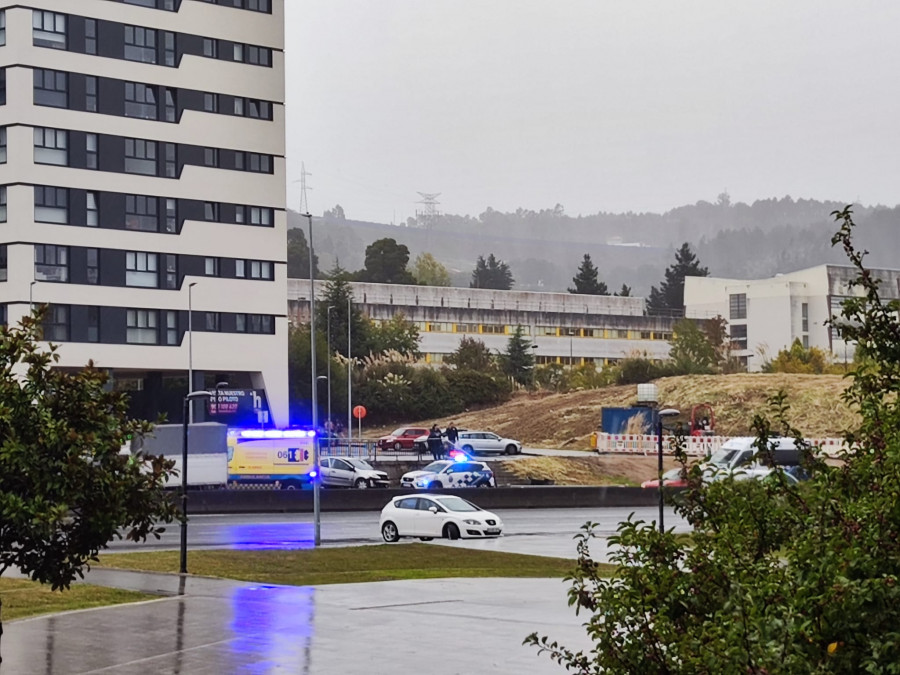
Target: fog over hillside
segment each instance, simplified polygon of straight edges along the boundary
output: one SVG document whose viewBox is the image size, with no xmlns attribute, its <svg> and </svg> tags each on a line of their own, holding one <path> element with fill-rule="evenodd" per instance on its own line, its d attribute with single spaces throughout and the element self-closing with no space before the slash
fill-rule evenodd
<svg viewBox="0 0 900 675">
<path fill-rule="evenodd" d="M 724 192 L 715 203 L 702 201 L 661 213 L 598 213 L 590 215 L 569 215 L 561 205 L 539 211 L 522 210 L 505 213 L 488 208 L 478 216 L 443 214 L 430 221 L 394 225 L 353 220 L 351 212 L 342 217 L 342 209 L 329 209 L 315 224 L 315 247 L 322 269 L 328 269 L 337 258 L 342 267 L 352 270 L 362 268 L 366 246 L 379 238 L 390 237 L 409 247 L 412 259 L 421 252 L 429 252 L 450 269 L 455 285 L 467 286 L 477 256 L 492 253 L 510 264 L 519 290 L 565 291 L 583 255 L 589 252 L 611 290 L 628 283 L 634 294 L 647 295 L 651 284 L 658 284 L 665 268 L 674 260 L 674 248 L 688 240 L 711 275 L 738 278 L 758 278 L 831 262 L 844 263 L 843 254 L 829 245 L 834 229 L 830 213 L 845 204 L 787 197 L 761 200 L 749 204 L 733 203 Z M 870 251 L 870 266 L 900 267 L 900 207 L 857 206 L 858 243 Z M 305 225 L 295 213 L 289 212 L 289 226 Z"/>
</svg>

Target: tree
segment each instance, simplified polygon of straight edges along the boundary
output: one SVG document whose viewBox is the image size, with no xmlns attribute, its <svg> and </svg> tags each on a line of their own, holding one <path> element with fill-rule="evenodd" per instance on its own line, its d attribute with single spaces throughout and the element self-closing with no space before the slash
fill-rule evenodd
<svg viewBox="0 0 900 675">
<path fill-rule="evenodd" d="M 486 260 L 483 256 L 479 256 L 476 262 L 476 266 L 472 274 L 471 288 L 479 288 L 501 290 L 510 290 L 514 284 L 514 280 L 509 267 L 506 263 L 497 259 L 492 252 Z"/>
<path fill-rule="evenodd" d="M 632 288 L 623 283 L 621 289 L 614 295 L 621 297 L 630 297 Z"/>
<path fill-rule="evenodd" d="M 425 286 L 432 286 L 447 287 L 451 285 L 451 279 L 448 269 L 442 264 L 430 253 L 421 253 L 415 260 L 412 274 L 417 284 Z"/>
<path fill-rule="evenodd" d="M 352 356 L 357 358 L 368 354 L 369 323 L 357 305 L 353 304 L 353 295 L 348 273 L 337 265 L 330 270 L 321 296 L 317 304 L 316 326 L 319 331 L 325 332 L 328 325 L 328 307 L 332 307 L 330 320 L 332 351 L 347 356 L 348 310 L 351 327 Z"/>
<path fill-rule="evenodd" d="M 709 374 L 715 371 L 718 361 L 716 349 L 706 334 L 694 320 L 683 319 L 675 323 L 673 330 L 674 335 L 671 344 L 670 357 L 675 363 L 676 372 L 683 374 Z"/>
<path fill-rule="evenodd" d="M 608 295 L 609 293 L 607 285 L 598 279 L 598 271 L 589 254 L 584 254 L 583 260 L 576 275 L 572 279 L 574 287 L 568 288 L 568 292 L 574 294 L 603 295 Z"/>
<path fill-rule="evenodd" d="M 775 359 L 763 363 L 762 368 L 763 372 L 772 372 L 806 374 L 819 374 L 843 372 L 843 368 L 834 366 L 830 361 L 829 355 L 822 349 L 815 347 L 804 347 L 799 339 L 795 339 L 790 348 L 780 350 Z"/>
<path fill-rule="evenodd" d="M 701 267 L 698 260 L 686 241 L 676 253 L 676 262 L 665 270 L 665 277 L 658 288 L 652 285 L 648 306 L 651 311 L 669 310 L 682 311 L 684 307 L 684 279 L 689 276 L 707 277 L 709 273 L 707 268 Z"/>
<path fill-rule="evenodd" d="M 407 320 L 403 314 L 398 312 L 389 320 L 376 324 L 370 322 L 366 331 L 368 335 L 367 347 L 371 354 L 380 354 L 393 351 L 412 358 L 417 358 L 421 355 L 419 349 L 420 337 L 417 325 Z"/>
<path fill-rule="evenodd" d="M 526 339 L 523 327 L 519 324 L 509 338 L 502 360 L 505 373 L 521 384 L 525 383 L 530 381 L 535 363 L 531 340 Z"/>
<path fill-rule="evenodd" d="M 309 278 L 309 249 L 306 237 L 301 228 L 292 228 L 287 230 L 287 274 L 289 278 Z M 319 278 L 318 257 L 314 252 L 313 257 L 314 275 Z"/>
<path fill-rule="evenodd" d="M 108 375 L 91 364 L 76 373 L 53 368 L 58 359 L 55 346 L 45 349 L 39 345 L 44 308 L 23 319 L 20 326 L 0 329 L 0 533 L 0 576 L 13 566 L 33 580 L 51 585 L 53 589 L 68 588 L 114 537 L 140 542 L 163 531 L 159 524 L 172 522 L 178 511 L 162 489 L 174 463 L 161 457 L 120 455 L 120 449 L 129 437 L 150 433 L 151 424 L 127 418 L 127 396 L 107 386 Z"/>
<path fill-rule="evenodd" d="M 407 246 L 403 244 L 398 244 L 394 238 L 383 238 L 374 242 L 366 248 L 364 269 L 359 271 L 356 276 L 357 280 L 374 283 L 401 284 L 414 284 L 415 280 L 412 275 L 407 269 L 410 254 Z"/>
<path fill-rule="evenodd" d="M 613 672 L 674 673 L 886 673 L 896 671 L 900 656 L 896 630 L 900 622 L 900 524 L 896 486 L 900 483 L 900 300 L 884 301 L 877 281 L 863 265 L 863 256 L 852 242 L 853 217 L 849 207 L 834 214 L 841 227 L 831 242 L 841 245 L 857 272 L 855 287 L 860 293 L 846 300 L 832 325 L 843 340 L 858 343 L 871 361 L 850 373 L 843 401 L 859 412 L 859 426 L 848 431 L 834 467 L 787 422 L 788 403 L 783 393 L 770 398 L 774 422 L 757 415 L 753 422 L 759 456 L 765 464 L 773 461 L 771 433 L 794 437 L 810 480 L 797 485 L 775 470 L 766 480 L 738 480 L 732 477 L 705 483 L 700 466 L 687 467 L 685 454 L 678 455 L 689 483 L 674 505 L 695 529 L 688 541 L 655 525 L 630 518 L 607 543 L 617 551 L 611 558 L 621 565 L 606 579 L 590 554 L 594 525 L 586 525 L 577 545 L 579 555 L 569 595 L 571 605 L 586 613 L 585 628 L 593 643 L 590 652 L 576 652 L 533 634 L 528 639 L 570 670 L 589 675 Z"/>
<path fill-rule="evenodd" d="M 495 369 L 495 360 L 494 356 L 482 341 L 465 335 L 460 341 L 456 350 L 444 359 L 445 363 L 453 366 L 458 370 L 471 370 L 483 372 L 487 372 Z"/>
</svg>

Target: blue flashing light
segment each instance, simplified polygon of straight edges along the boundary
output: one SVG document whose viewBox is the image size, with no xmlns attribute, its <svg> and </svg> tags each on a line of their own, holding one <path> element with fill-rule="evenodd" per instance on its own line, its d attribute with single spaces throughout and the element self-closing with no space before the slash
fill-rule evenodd
<svg viewBox="0 0 900 675">
<path fill-rule="evenodd" d="M 454 462 L 462 462 L 469 461 L 469 459 L 465 454 L 461 453 L 460 453 L 454 456 Z"/>
<path fill-rule="evenodd" d="M 318 473 L 316 470 L 313 470 L 309 472 L 309 474 L 310 478 L 314 478 L 313 479 L 317 477 Z"/>
<path fill-rule="evenodd" d="M 290 429 L 284 430 L 270 429 L 266 430 L 258 429 L 247 429 L 236 432 L 239 437 L 245 439 L 277 439 L 314 438 L 316 435 L 315 431 L 310 431 L 299 429 Z M 229 435 L 233 435 L 231 431 Z"/>
<path fill-rule="evenodd" d="M 307 432 L 307 436 L 310 438 L 315 438 L 317 434 L 316 431 L 312 430 Z"/>
</svg>

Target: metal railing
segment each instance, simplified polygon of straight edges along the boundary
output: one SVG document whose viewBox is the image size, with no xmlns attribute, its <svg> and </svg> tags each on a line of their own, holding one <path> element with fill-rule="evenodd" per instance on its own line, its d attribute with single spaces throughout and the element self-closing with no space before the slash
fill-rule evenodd
<svg viewBox="0 0 900 675">
<path fill-rule="evenodd" d="M 355 439 L 349 440 L 345 438 L 320 438 L 320 456 L 325 457 L 342 457 L 366 459 L 374 461 L 392 459 L 396 461 L 405 460 L 412 460 L 421 461 L 424 453 L 413 449 L 403 449 L 399 450 L 379 448 L 376 439 Z"/>
</svg>

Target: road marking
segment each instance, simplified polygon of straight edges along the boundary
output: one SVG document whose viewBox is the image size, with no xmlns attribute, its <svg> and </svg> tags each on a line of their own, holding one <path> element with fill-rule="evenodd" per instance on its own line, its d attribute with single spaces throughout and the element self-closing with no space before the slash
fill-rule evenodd
<svg viewBox="0 0 900 675">
<path fill-rule="evenodd" d="M 440 601 L 427 601 L 411 603 L 405 603 L 374 606 L 350 608 L 353 611 L 378 609 L 382 609 L 428 605 L 455 603 L 463 602 L 460 600 L 442 600 Z"/>
</svg>

